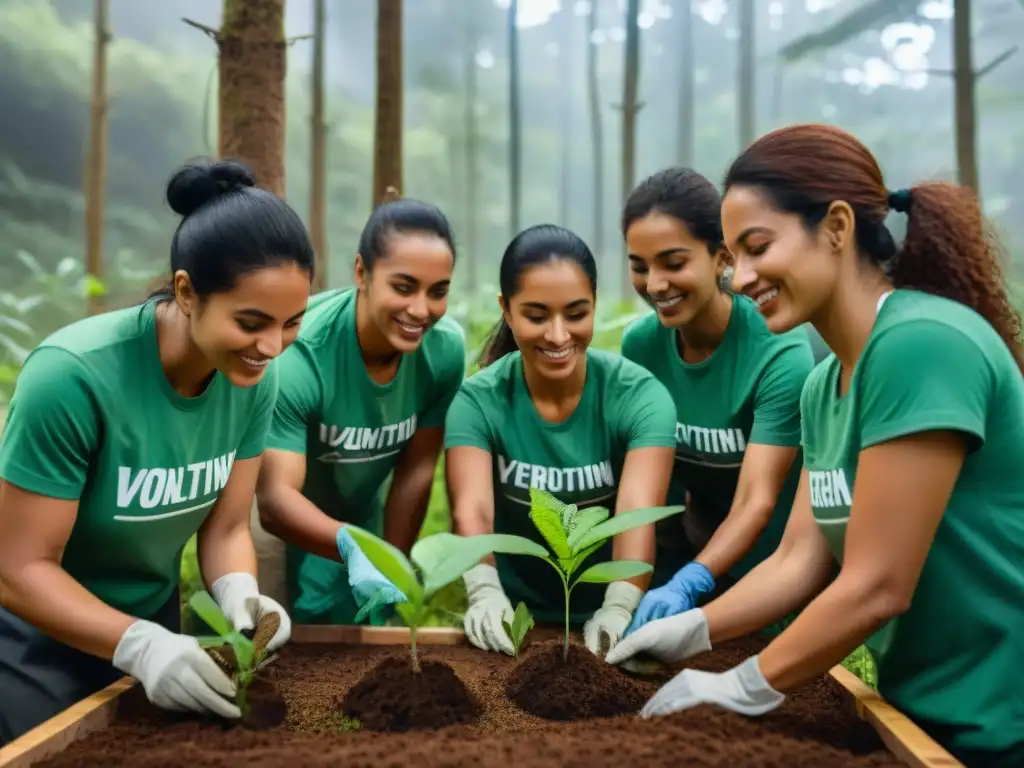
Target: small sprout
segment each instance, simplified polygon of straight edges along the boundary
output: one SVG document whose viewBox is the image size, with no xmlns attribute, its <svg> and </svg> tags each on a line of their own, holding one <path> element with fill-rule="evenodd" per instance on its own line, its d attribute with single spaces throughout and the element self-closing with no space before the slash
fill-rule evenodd
<svg viewBox="0 0 1024 768">
<path fill-rule="evenodd" d="M 248 717 L 249 708 L 246 692 L 258 672 L 277 657 L 266 655 L 266 644 L 279 627 L 280 617 L 273 613 L 261 621 L 254 634 L 253 639 L 234 629 L 217 604 L 206 591 L 197 591 L 189 600 L 190 608 L 218 635 L 198 637 L 198 642 L 220 666 L 233 675 L 237 690 L 236 701 L 243 718 Z"/>
<path fill-rule="evenodd" d="M 350 524 L 346 525 L 352 537 L 371 563 L 405 595 L 408 601 L 396 605 L 396 610 L 410 629 L 411 661 L 414 672 L 420 672 L 416 641 L 418 629 L 427 617 L 429 600 L 437 591 L 451 583 L 492 553 L 525 554 L 546 557 L 546 550 L 540 545 L 523 537 L 505 534 L 488 534 L 465 537 L 446 532 L 437 533 L 417 541 L 412 548 L 409 558 L 391 544 L 363 529 Z M 372 598 L 356 615 L 357 623 L 373 604 Z"/>
<path fill-rule="evenodd" d="M 358 731 L 361 727 L 361 722 L 357 719 L 349 717 L 341 713 L 336 713 L 336 727 L 339 732 L 351 732 Z"/>
<path fill-rule="evenodd" d="M 520 601 L 515 610 L 511 624 L 503 618 L 502 623 L 505 630 L 511 639 L 514 650 L 514 657 L 518 657 L 524 639 L 529 630 L 533 628 L 535 624 L 534 617 L 530 614 L 529 610 L 524 602 Z"/>
</svg>

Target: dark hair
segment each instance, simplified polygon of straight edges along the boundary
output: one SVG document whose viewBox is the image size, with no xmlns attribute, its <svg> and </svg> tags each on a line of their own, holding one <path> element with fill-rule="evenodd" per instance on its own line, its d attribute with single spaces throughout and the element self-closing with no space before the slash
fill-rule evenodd
<svg viewBox="0 0 1024 768">
<path fill-rule="evenodd" d="M 409 198 L 388 199 L 373 210 L 362 231 L 359 242 L 359 254 L 367 271 L 371 271 L 376 260 L 386 256 L 388 238 L 394 233 L 411 233 L 415 232 L 432 234 L 444 240 L 451 250 L 454 258 L 456 250 L 451 225 L 442 211 L 436 205 Z"/>
<path fill-rule="evenodd" d="M 309 235 L 300 217 L 288 204 L 269 191 L 257 188 L 250 168 L 235 160 L 213 161 L 200 160 L 185 164 L 173 174 L 166 187 L 166 198 L 170 208 L 183 217 L 171 241 L 171 280 L 151 294 L 150 298 L 170 299 L 174 296 L 173 275 L 178 269 L 187 272 L 196 293 L 201 296 L 231 290 L 244 275 L 263 268 L 293 262 L 313 277 L 315 266 L 315 254 Z"/>
<path fill-rule="evenodd" d="M 653 213 L 665 214 L 685 224 L 694 237 L 706 243 L 710 254 L 714 254 L 724 245 L 721 222 L 721 197 L 714 184 L 691 168 L 675 166 L 657 172 L 639 183 L 626 200 L 621 217 L 621 230 L 624 237 L 632 223 Z"/>
<path fill-rule="evenodd" d="M 572 261 L 578 265 L 588 277 L 592 291 L 596 294 L 597 284 L 597 266 L 592 253 L 586 243 L 572 231 L 556 225 L 542 224 L 527 228 L 514 237 L 507 247 L 502 257 L 499 273 L 499 285 L 502 297 L 507 307 L 511 298 L 518 292 L 520 279 L 525 271 L 541 265 L 558 260 Z M 486 367 L 518 348 L 510 327 L 502 317 L 492 331 L 478 361 L 481 367 Z"/>
<path fill-rule="evenodd" d="M 855 216 L 855 238 L 862 257 L 883 268 L 897 288 L 912 288 L 955 300 L 974 309 L 992 325 L 1013 353 L 1019 367 L 1024 371 L 1024 354 L 1020 345 L 1021 320 L 1008 298 L 995 236 L 983 218 L 977 196 L 968 188 L 950 183 L 926 182 L 892 193 L 887 189 L 880 168 L 870 151 L 851 134 L 832 126 L 809 124 L 778 129 L 759 138 L 734 161 L 725 178 L 725 190 L 737 185 L 756 187 L 776 209 L 798 215 L 810 232 L 823 220 L 832 201 L 842 200 L 850 204 Z M 899 249 L 884 221 L 890 208 L 907 213 L 907 233 Z"/>
</svg>

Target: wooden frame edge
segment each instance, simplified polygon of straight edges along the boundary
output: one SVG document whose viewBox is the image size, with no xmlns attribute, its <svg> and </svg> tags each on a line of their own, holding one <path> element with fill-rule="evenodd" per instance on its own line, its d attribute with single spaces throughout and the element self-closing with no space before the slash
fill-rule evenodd
<svg viewBox="0 0 1024 768">
<path fill-rule="evenodd" d="M 840 665 L 836 665 L 829 673 L 854 697 L 858 715 L 872 726 L 890 751 L 911 768 L 964 768 L 964 764 L 955 758 L 905 715 L 887 702 L 875 691 L 870 688 L 854 674 Z"/>
<path fill-rule="evenodd" d="M 26 768 L 61 751 L 74 742 L 110 723 L 116 714 L 119 696 L 136 684 L 133 678 L 125 677 L 54 716 L 0 749 L 0 768 Z M 874 728 L 888 749 L 911 768 L 964 768 L 963 764 L 951 755 L 908 718 L 889 704 L 854 675 L 839 664 L 829 672 L 854 698 L 858 715 Z M 405 627 L 379 627 L 320 625 L 293 625 L 291 641 L 298 644 L 318 644 L 341 643 L 367 645 L 400 645 L 409 642 L 409 630 Z M 463 631 L 457 628 L 429 627 L 417 631 L 417 643 L 425 645 L 462 645 L 468 642 Z"/>
</svg>

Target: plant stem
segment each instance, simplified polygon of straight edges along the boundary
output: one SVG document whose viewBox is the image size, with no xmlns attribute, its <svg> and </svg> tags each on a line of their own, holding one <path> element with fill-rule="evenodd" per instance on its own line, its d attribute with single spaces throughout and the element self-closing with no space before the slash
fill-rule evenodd
<svg viewBox="0 0 1024 768">
<path fill-rule="evenodd" d="M 411 647 L 411 662 L 414 673 L 420 673 L 420 668 L 417 651 L 417 627 L 414 625 L 410 627 Z"/>
<path fill-rule="evenodd" d="M 563 661 L 568 662 L 570 629 L 570 592 L 567 579 L 562 577 L 565 600 L 565 632 L 563 652 Z"/>
</svg>

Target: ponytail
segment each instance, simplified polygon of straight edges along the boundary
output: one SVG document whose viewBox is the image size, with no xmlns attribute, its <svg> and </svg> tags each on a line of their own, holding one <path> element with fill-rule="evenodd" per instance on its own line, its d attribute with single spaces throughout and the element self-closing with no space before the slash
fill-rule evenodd
<svg viewBox="0 0 1024 768">
<path fill-rule="evenodd" d="M 982 214 L 978 199 L 968 187 L 930 181 L 890 195 L 890 205 L 897 211 L 905 211 L 908 217 L 906 237 L 893 262 L 887 265 L 890 278 L 896 287 L 915 289 L 957 301 L 972 308 L 989 322 L 1009 348 L 1020 369 L 1024 373 L 1024 352 L 1021 335 L 1021 318 L 1009 299 L 1000 257 L 1002 253 L 994 233 Z"/>
<path fill-rule="evenodd" d="M 479 367 L 484 368 L 518 349 L 515 339 L 510 327 L 503 316 L 495 326 L 478 360 Z"/>
</svg>

